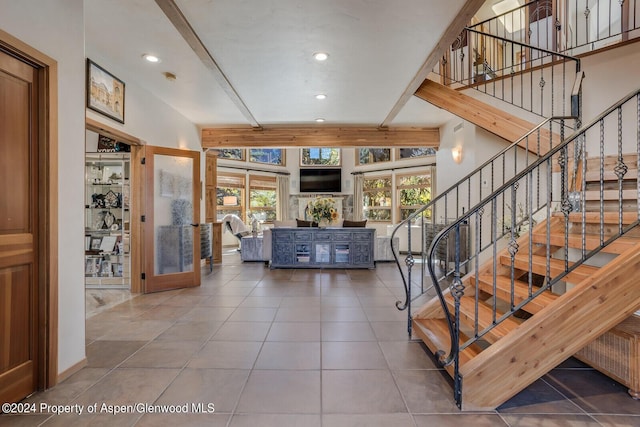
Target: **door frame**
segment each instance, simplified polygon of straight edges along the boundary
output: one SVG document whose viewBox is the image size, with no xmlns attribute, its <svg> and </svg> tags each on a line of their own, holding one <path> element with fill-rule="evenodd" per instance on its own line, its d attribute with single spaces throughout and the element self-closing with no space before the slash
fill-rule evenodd
<svg viewBox="0 0 640 427">
<path fill-rule="evenodd" d="M 38 243 L 39 249 L 35 266 L 39 269 L 38 290 L 38 323 L 37 388 L 41 390 L 53 387 L 58 381 L 58 217 L 58 72 L 57 61 L 30 46 L 0 29 L 0 49 L 31 65 L 36 68 L 39 82 L 39 111 L 38 136 L 39 166 L 41 173 L 39 177 L 37 201 L 40 212 L 38 227 L 39 238 Z"/>
<path fill-rule="evenodd" d="M 143 291 L 141 276 L 143 269 L 143 232 L 140 219 L 143 211 L 144 193 L 144 180 L 142 162 L 144 155 L 145 142 L 138 138 L 87 117 L 85 120 L 85 128 L 101 134 L 129 144 L 131 149 L 130 160 L 130 195 L 131 199 L 130 222 L 130 293 L 142 293 Z"/>
</svg>

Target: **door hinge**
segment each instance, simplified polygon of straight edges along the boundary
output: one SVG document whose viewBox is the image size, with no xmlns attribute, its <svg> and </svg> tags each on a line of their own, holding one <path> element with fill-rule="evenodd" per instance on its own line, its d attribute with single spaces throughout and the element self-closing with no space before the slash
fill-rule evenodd
<svg viewBox="0 0 640 427">
<path fill-rule="evenodd" d="M 141 280 L 145 280 L 146 279 L 146 275 L 145 273 L 141 273 Z"/>
<path fill-rule="evenodd" d="M 146 164 L 146 157 L 142 157 L 144 158 L 141 158 L 141 164 L 144 165 Z"/>
<path fill-rule="evenodd" d="M 142 215 L 141 218 L 141 222 L 146 222 L 146 215 Z"/>
</svg>

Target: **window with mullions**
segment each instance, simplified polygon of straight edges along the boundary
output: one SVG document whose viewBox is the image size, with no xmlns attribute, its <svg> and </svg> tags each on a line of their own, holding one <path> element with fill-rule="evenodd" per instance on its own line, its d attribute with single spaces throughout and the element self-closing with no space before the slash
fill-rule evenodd
<svg viewBox="0 0 640 427">
<path fill-rule="evenodd" d="M 285 164 L 285 153 L 283 149 L 274 149 L 258 148 L 254 149 L 249 149 L 249 161 L 251 162 L 267 164 L 273 165 L 284 166 Z"/>
<path fill-rule="evenodd" d="M 434 167 L 429 167 L 427 172 L 423 172 L 419 174 L 405 175 L 397 175 L 396 180 L 397 199 L 400 213 L 399 220 L 404 220 L 416 211 L 431 201 L 432 197 Z M 422 214 L 427 218 L 431 218 L 431 210 L 429 209 Z"/>
<path fill-rule="evenodd" d="M 245 159 L 245 153 L 244 149 L 219 149 L 218 152 L 218 158 L 222 159 L 235 160 L 244 161 Z"/>
<path fill-rule="evenodd" d="M 249 208 L 251 212 L 259 221 L 268 222 L 273 222 L 276 218 L 276 177 L 260 176 L 249 176 Z"/>
<path fill-rule="evenodd" d="M 245 176 L 233 174 L 219 174 L 217 177 L 217 195 L 216 199 L 217 209 L 217 220 L 221 221 L 224 216 L 228 214 L 232 214 L 236 215 L 246 222 L 244 214 L 245 211 L 244 206 Z"/>
<path fill-rule="evenodd" d="M 391 160 L 391 149 L 387 148 L 360 148 L 356 150 L 356 159 L 357 165 L 362 165 L 381 162 L 387 162 Z"/>
<path fill-rule="evenodd" d="M 364 178 L 363 183 L 363 198 L 362 202 L 366 218 L 371 221 L 378 222 L 391 222 L 392 216 L 391 206 L 392 186 L 391 176 L 379 176 L 381 177 Z"/>
<path fill-rule="evenodd" d="M 340 153 L 341 153 L 339 148 L 317 148 L 303 148 L 300 150 L 301 156 L 301 166 L 338 166 L 341 164 Z"/>
</svg>

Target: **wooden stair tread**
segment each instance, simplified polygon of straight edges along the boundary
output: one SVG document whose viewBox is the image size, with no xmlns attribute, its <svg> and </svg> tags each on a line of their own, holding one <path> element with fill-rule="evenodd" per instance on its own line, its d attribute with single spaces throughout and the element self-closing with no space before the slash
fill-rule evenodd
<svg viewBox="0 0 640 427">
<path fill-rule="evenodd" d="M 535 314 L 543 308 L 557 299 L 558 296 L 546 290 L 522 308 L 529 313 Z M 496 296 L 504 301 L 510 302 L 511 288 L 511 278 L 497 274 L 496 279 Z M 515 279 L 514 284 L 514 302 L 518 304 L 529 297 L 529 288 L 527 283 Z M 478 278 L 478 288 L 487 293 L 493 294 L 493 281 L 494 279 L 492 275 L 480 275 Z M 475 282 L 475 277 L 472 277 L 472 282 Z M 534 287 L 533 289 L 534 293 L 538 288 Z"/>
<path fill-rule="evenodd" d="M 625 251 L 634 245 L 638 243 L 638 240 L 633 238 L 623 236 L 617 239 L 613 242 L 602 249 L 603 252 L 619 254 Z M 600 246 L 600 235 L 588 234 L 585 237 L 585 242 L 586 250 L 590 251 Z M 552 229 L 549 240 L 552 247 L 564 247 L 565 243 L 565 238 L 564 233 L 554 233 Z M 568 237 L 568 247 L 576 249 L 582 249 L 582 237 L 577 234 L 570 233 Z M 532 233 L 532 241 L 537 244 L 546 244 L 546 233 Z M 605 240 L 609 239 L 605 233 Z"/>
<path fill-rule="evenodd" d="M 427 346 L 434 355 L 440 350 L 449 351 L 451 343 L 447 321 L 444 319 L 432 319 L 412 319 L 413 331 Z M 477 344 L 472 344 L 460 352 L 460 364 L 462 365 L 477 356 L 482 350 Z M 453 377 L 453 364 L 445 367 L 448 373 Z M 469 338 L 461 332 L 459 341 L 464 342 Z"/>
<path fill-rule="evenodd" d="M 619 218 L 619 212 L 604 212 L 603 219 L 604 224 L 618 224 Z M 599 224 L 601 216 L 599 212 L 585 212 L 585 223 Z M 637 212 L 623 212 L 623 224 L 630 224 L 638 220 L 638 216 Z M 571 212 L 569 215 L 569 221 L 576 223 L 581 223 L 583 214 L 582 212 Z M 564 218 L 564 214 L 561 212 L 554 212 L 552 216 Z"/>
<path fill-rule="evenodd" d="M 547 260 L 545 256 L 535 255 L 531 255 L 531 267 L 529 264 L 529 254 L 517 254 L 514 259 L 514 264 L 515 268 L 525 271 L 529 271 L 530 266 L 534 273 L 545 276 L 547 270 L 546 265 Z M 594 274 L 599 268 L 582 264 L 565 276 L 565 280 L 574 283 L 578 283 Z M 564 272 L 565 260 L 550 258 L 550 273 L 553 278 Z M 500 262 L 503 266 L 510 267 L 511 263 L 511 259 L 509 255 L 501 255 Z M 571 261 L 568 266 L 572 266 Z"/>
<path fill-rule="evenodd" d="M 589 182 L 600 181 L 600 170 L 588 170 L 585 175 L 585 181 Z M 605 181 L 618 181 L 618 177 L 613 169 L 607 169 L 603 171 L 603 177 Z M 636 180 L 638 176 L 638 172 L 636 168 L 629 168 L 623 177 L 623 180 Z"/>
<path fill-rule="evenodd" d="M 603 199 L 601 200 L 619 200 L 619 190 L 615 189 L 610 190 L 604 190 L 602 195 Z M 637 189 L 623 189 L 622 192 L 623 200 L 636 200 L 638 195 Z M 586 190 L 584 193 L 585 200 L 590 201 L 596 200 L 600 200 L 600 190 Z"/>
<path fill-rule="evenodd" d="M 518 326 L 519 322 L 511 318 L 507 318 L 502 322 L 498 324 L 484 335 L 482 338 L 491 343 L 497 342 L 501 338 L 506 335 Z M 461 322 L 465 323 L 472 331 L 475 326 L 475 297 L 462 297 L 460 300 L 460 306 Z M 478 307 L 478 333 L 482 332 L 493 324 L 493 311 L 486 303 L 479 302 Z M 447 302 L 452 312 L 454 305 L 453 297 L 448 297 Z M 495 314 L 498 318 L 503 314 L 499 312 Z"/>
</svg>

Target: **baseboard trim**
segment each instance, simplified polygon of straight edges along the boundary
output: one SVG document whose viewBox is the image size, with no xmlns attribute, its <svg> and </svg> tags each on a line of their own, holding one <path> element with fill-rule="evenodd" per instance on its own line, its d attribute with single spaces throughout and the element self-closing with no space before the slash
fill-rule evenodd
<svg viewBox="0 0 640 427">
<path fill-rule="evenodd" d="M 86 358 L 84 358 L 64 371 L 58 374 L 57 379 L 57 384 L 58 384 L 65 380 L 85 367 L 88 363 Z"/>
</svg>

